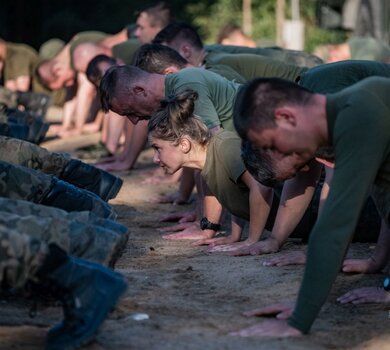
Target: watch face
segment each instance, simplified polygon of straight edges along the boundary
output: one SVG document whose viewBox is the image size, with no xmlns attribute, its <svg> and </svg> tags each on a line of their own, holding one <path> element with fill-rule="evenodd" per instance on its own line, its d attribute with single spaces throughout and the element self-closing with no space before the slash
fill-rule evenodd
<svg viewBox="0 0 390 350">
<path fill-rule="evenodd" d="M 390 277 L 386 277 L 383 282 L 383 286 L 386 291 L 390 291 Z"/>
<path fill-rule="evenodd" d="M 205 230 L 206 229 L 208 225 L 208 222 L 207 217 L 206 219 L 205 217 L 201 219 L 200 222 L 200 226 L 201 230 Z"/>
</svg>

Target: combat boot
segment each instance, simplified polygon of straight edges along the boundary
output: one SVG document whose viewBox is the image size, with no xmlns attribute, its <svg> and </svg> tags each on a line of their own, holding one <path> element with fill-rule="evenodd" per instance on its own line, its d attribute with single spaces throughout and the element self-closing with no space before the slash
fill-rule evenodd
<svg viewBox="0 0 390 350">
<path fill-rule="evenodd" d="M 22 140 L 27 141 L 27 140 L 29 136 L 29 127 L 26 125 L 21 124 L 17 124 L 10 122 L 6 122 L 8 123 L 0 123 L 0 135 L 5 136 L 11 137 L 13 138 Z"/>
<path fill-rule="evenodd" d="M 121 275 L 98 264 L 66 255 L 66 253 L 55 245 L 51 244 L 49 248 L 49 253 L 45 258 L 42 266 L 37 275 L 40 287 L 47 287 L 56 299 L 60 299 L 63 305 L 64 320 L 50 330 L 47 337 L 46 350 L 57 350 L 74 349 L 91 341 L 108 314 L 117 303 L 120 297 L 126 290 L 127 284 Z"/>
<path fill-rule="evenodd" d="M 49 192 L 41 199 L 40 204 L 57 207 L 69 211 L 83 211 L 87 210 L 92 212 L 98 216 L 109 219 L 115 220 L 117 216 L 112 207 L 98 196 L 90 191 L 78 188 L 75 186 L 66 182 L 53 177 L 53 184 Z"/>
<path fill-rule="evenodd" d="M 59 178 L 76 186 L 90 191 L 96 194 L 106 201 L 115 197 L 118 193 L 123 183 L 122 179 L 111 174 L 105 171 L 76 159 L 72 159 L 63 170 Z"/>
<path fill-rule="evenodd" d="M 39 116 L 45 117 L 48 108 L 51 104 L 52 100 L 50 96 L 41 93 L 23 92 L 17 91 L 17 103 L 23 106 L 27 111 L 31 111 Z"/>
</svg>

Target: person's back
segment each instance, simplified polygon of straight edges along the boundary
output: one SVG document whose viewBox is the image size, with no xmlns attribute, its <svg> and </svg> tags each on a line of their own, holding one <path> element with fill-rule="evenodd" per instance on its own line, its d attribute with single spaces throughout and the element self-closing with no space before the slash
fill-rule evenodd
<svg viewBox="0 0 390 350">
<path fill-rule="evenodd" d="M 367 77 L 374 76 L 390 77 L 390 64 L 371 61 L 355 60 L 347 60 L 326 64 L 312 68 L 308 71 L 303 73 L 300 77 L 299 84 L 304 87 L 318 93 L 331 93 L 336 92 L 343 88 L 358 82 Z"/>
<path fill-rule="evenodd" d="M 176 95 L 177 93 L 189 88 L 199 93 L 199 97 L 195 104 L 195 114 L 202 118 L 208 128 L 211 128 L 222 125 L 225 130 L 234 130 L 232 119 L 233 107 L 236 95 L 240 85 L 224 78 L 215 73 L 197 68 L 186 68 L 174 74 L 167 75 L 165 82 L 165 96 Z"/>
<path fill-rule="evenodd" d="M 283 49 L 278 47 L 266 47 L 268 48 L 258 47 L 254 48 L 250 47 L 227 45 L 220 45 L 216 44 L 214 45 L 206 45 L 205 48 L 208 54 L 213 53 L 217 53 L 221 52 L 235 54 L 254 54 L 259 55 L 278 60 L 291 63 L 299 66 L 308 67 L 313 67 L 323 63 L 323 61 L 318 57 L 314 55 L 307 53 L 303 51 L 299 51 Z"/>
<path fill-rule="evenodd" d="M 390 47 L 386 44 L 377 39 L 370 37 L 352 37 L 348 42 L 351 58 L 351 59 L 362 60 L 371 60 L 390 63 Z"/>
<path fill-rule="evenodd" d="M 235 70 L 247 80 L 257 77 L 278 77 L 294 81 L 303 73 L 308 70 L 308 68 L 286 63 L 278 60 L 259 55 L 249 54 L 230 54 L 219 52 L 220 53 L 215 52 L 207 55 L 205 61 L 206 68 L 211 67 L 216 64 L 220 64 L 225 65 Z"/>
</svg>

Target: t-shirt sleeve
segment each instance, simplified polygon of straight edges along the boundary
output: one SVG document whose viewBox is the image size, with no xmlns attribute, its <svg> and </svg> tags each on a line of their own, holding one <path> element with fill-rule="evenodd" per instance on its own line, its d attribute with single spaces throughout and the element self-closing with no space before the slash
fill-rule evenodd
<svg viewBox="0 0 390 350">
<path fill-rule="evenodd" d="M 323 211 L 314 228 L 310 238 L 304 275 L 294 312 L 289 320 L 289 324 L 305 333 L 309 330 L 327 297 L 333 283 L 340 269 L 348 246 L 356 226 L 361 210 L 379 169 L 384 159 L 388 140 L 387 133 L 381 132 L 384 127 L 390 127 L 382 121 L 386 119 L 385 110 L 382 114 L 367 107 L 358 109 L 350 106 L 338 115 L 337 128 L 334 136 L 336 156 L 336 165 L 329 196 L 324 206 Z M 366 105 L 377 105 L 379 101 L 366 101 Z M 359 118 L 365 114 L 373 118 Z"/>
</svg>

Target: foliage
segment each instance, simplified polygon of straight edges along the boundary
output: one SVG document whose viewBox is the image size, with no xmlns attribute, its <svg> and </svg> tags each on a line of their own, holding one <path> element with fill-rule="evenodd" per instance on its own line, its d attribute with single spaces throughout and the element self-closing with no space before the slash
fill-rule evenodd
<svg viewBox="0 0 390 350">
<path fill-rule="evenodd" d="M 135 11 L 147 5 L 146 2 L 122 0 L 19 0 L 0 0 L 0 36 L 7 40 L 25 42 L 38 48 L 41 43 L 49 38 L 58 37 L 67 41 L 73 35 L 80 31 L 91 30 L 98 30 L 110 33 L 114 33 L 122 29 L 124 25 L 135 22 Z M 214 43 L 221 28 L 228 23 L 242 25 L 242 0 L 166 0 L 174 10 L 177 19 L 188 21 L 196 27 L 206 43 Z M 261 45 L 269 45 L 275 42 L 276 27 L 275 22 L 275 12 L 276 0 L 252 0 L 253 32 L 252 37 Z M 317 44 L 332 41 L 339 41 L 344 38 L 342 33 L 325 31 L 317 28 L 315 14 L 316 0 L 300 0 L 301 15 L 306 25 L 306 49 L 311 50 Z M 290 0 L 286 0 L 286 18 L 290 18 Z M 154 0 L 148 0 L 149 4 Z"/>
</svg>

